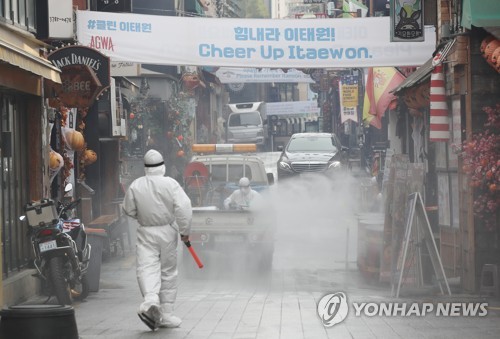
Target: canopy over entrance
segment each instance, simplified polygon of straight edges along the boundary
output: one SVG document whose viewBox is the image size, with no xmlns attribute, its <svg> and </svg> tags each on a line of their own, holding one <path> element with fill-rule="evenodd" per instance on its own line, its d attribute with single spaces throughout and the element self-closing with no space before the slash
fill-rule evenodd
<svg viewBox="0 0 500 339">
<path fill-rule="evenodd" d="M 470 30 L 472 26 L 481 27 L 493 27 L 500 26 L 500 0 L 483 0 L 479 1 L 475 0 L 463 0 L 462 25 Z"/>
</svg>

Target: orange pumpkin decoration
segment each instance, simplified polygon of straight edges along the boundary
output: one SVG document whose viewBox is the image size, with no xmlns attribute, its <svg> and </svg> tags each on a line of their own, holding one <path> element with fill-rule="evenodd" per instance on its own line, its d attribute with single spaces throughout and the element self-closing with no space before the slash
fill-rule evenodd
<svg viewBox="0 0 500 339">
<path fill-rule="evenodd" d="M 51 149 L 49 156 L 49 168 L 53 170 L 59 170 L 64 165 L 64 161 L 62 156 L 58 153 L 52 150 Z"/>
<path fill-rule="evenodd" d="M 493 53 L 496 49 L 496 48 L 500 47 L 500 40 L 496 40 L 496 39 L 488 43 L 486 47 L 483 55 L 486 59 L 487 62 L 491 64 L 492 57 Z"/>
<path fill-rule="evenodd" d="M 82 157 L 84 165 L 87 166 L 93 163 L 97 160 L 97 155 L 95 151 L 88 149 L 84 151 Z"/>
<path fill-rule="evenodd" d="M 85 141 L 82 133 L 78 131 L 69 129 L 65 132 L 66 145 L 70 150 L 79 151 L 83 150 L 85 146 Z"/>
<path fill-rule="evenodd" d="M 480 51 L 483 56 L 485 51 L 487 45 L 492 41 L 496 39 L 495 38 L 493 35 L 487 35 L 482 41 L 480 47 Z"/>
</svg>

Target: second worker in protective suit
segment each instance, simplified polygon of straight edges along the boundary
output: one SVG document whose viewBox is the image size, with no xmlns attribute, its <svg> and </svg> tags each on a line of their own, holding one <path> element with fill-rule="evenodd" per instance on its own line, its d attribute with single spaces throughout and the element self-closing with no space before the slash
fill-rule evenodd
<svg viewBox="0 0 500 339">
<path fill-rule="evenodd" d="M 239 189 L 234 191 L 231 195 L 224 200 L 224 205 L 225 209 L 243 209 L 250 208 L 254 209 L 262 207 L 262 199 L 261 195 L 250 187 L 250 181 L 247 177 L 243 177 L 238 181 Z"/>
<path fill-rule="evenodd" d="M 181 319 L 173 315 L 173 310 L 177 292 L 177 248 L 179 233 L 182 241 L 188 241 L 192 216 L 192 210 L 191 201 L 177 181 L 169 177 L 165 177 L 165 164 L 162 156 L 157 150 L 149 150 L 144 157 L 145 175 L 133 181 L 125 194 L 123 206 L 125 214 L 137 220 L 138 222 L 136 251 L 137 277 L 140 290 L 143 296 L 143 301 L 139 308 L 138 315 L 145 324 L 153 330 L 159 327 L 178 327 L 181 323 Z"/>
</svg>

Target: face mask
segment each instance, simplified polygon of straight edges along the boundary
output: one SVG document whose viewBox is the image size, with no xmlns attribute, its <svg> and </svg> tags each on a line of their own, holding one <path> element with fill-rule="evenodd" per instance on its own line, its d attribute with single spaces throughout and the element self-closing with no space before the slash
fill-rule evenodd
<svg viewBox="0 0 500 339">
<path fill-rule="evenodd" d="M 241 187 L 241 189 L 240 187 L 241 191 L 244 195 L 248 195 L 250 192 L 250 187 Z"/>
</svg>

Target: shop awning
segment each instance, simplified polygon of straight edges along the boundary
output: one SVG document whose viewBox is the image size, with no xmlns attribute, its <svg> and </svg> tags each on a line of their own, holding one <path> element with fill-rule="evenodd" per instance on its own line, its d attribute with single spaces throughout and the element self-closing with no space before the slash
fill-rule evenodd
<svg viewBox="0 0 500 339">
<path fill-rule="evenodd" d="M 54 66 L 47 60 L 29 53 L 17 47 L 4 42 L 5 41 L 0 41 L 0 62 L 3 61 L 20 68 L 50 80 L 56 83 L 61 83 L 60 70 Z"/>
<path fill-rule="evenodd" d="M 452 39 L 445 44 L 437 50 L 433 57 L 428 60 L 414 72 L 407 77 L 400 85 L 390 91 L 398 96 L 398 93 L 405 90 L 415 86 L 428 80 L 433 69 L 434 69 L 435 65 L 443 62 L 453 46 L 455 39 Z M 439 58 L 436 61 L 436 56 Z"/>
<path fill-rule="evenodd" d="M 500 26 L 500 1 L 496 0 L 483 0 L 479 1 L 475 0 L 463 0 L 462 17 L 462 26 L 471 29 L 472 26 L 481 27 L 491 27 Z"/>
<path fill-rule="evenodd" d="M 287 123 L 292 124 L 304 124 L 307 122 L 314 122 L 318 120 L 318 118 L 317 116 L 305 117 L 293 117 L 287 116 L 289 117 L 284 117 L 280 116 L 280 119 L 283 119 L 287 121 Z"/>
</svg>

